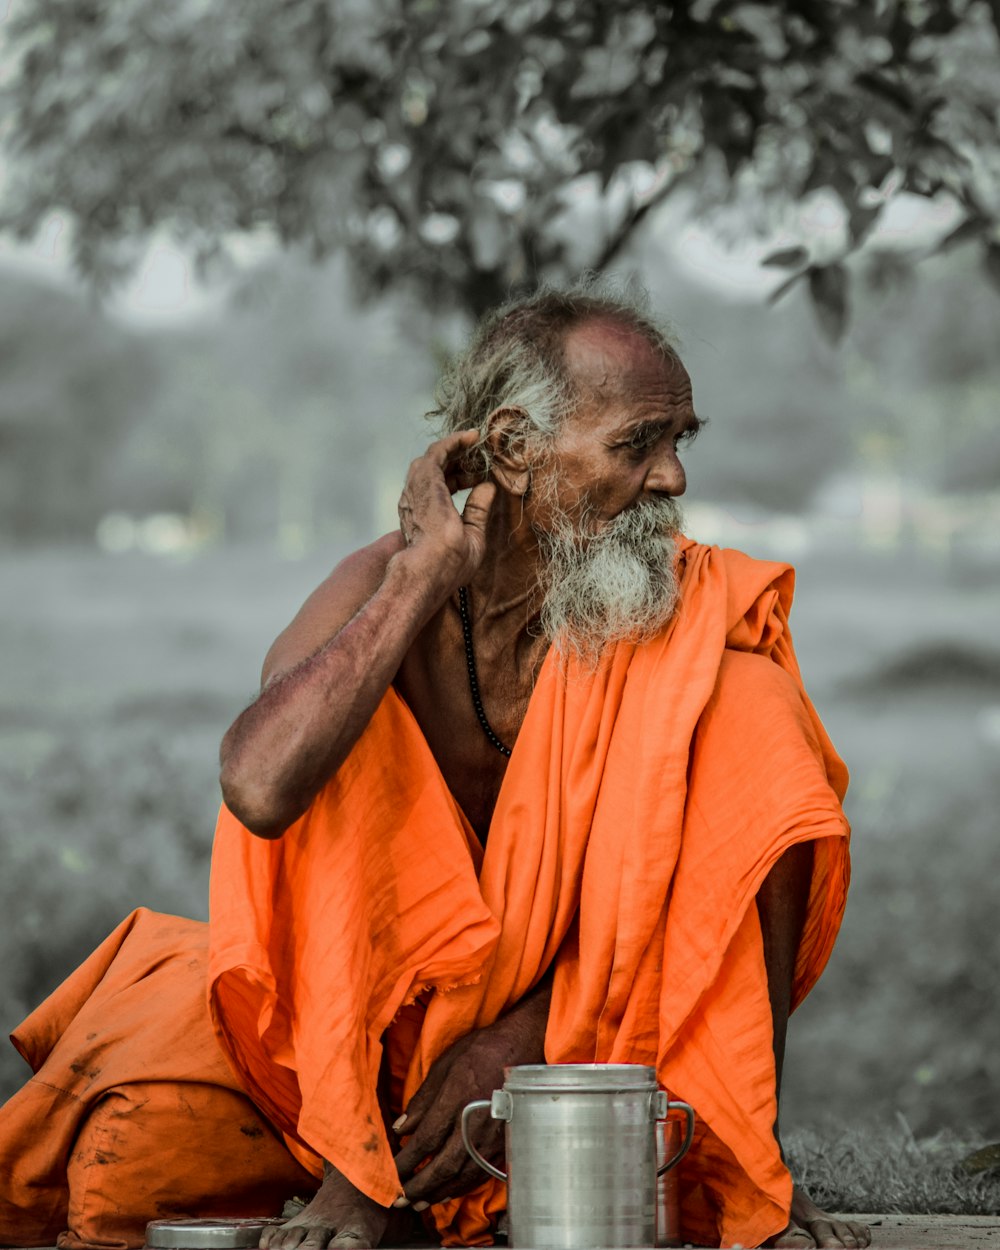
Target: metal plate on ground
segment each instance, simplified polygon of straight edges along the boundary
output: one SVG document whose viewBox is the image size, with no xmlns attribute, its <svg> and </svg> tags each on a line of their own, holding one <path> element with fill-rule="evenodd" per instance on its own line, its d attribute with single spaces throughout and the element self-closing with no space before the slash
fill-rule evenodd
<svg viewBox="0 0 1000 1250">
<path fill-rule="evenodd" d="M 266 1227 L 283 1224 L 282 1218 L 253 1217 L 249 1218 L 207 1219 L 172 1219 L 152 1221 L 146 1227 L 146 1246 L 151 1250 L 250 1250 L 258 1246 L 261 1233 Z"/>
</svg>

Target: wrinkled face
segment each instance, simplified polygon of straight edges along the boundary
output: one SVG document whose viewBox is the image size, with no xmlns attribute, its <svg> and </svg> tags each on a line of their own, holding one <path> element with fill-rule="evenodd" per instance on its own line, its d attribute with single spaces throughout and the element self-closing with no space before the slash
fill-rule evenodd
<svg viewBox="0 0 1000 1250">
<path fill-rule="evenodd" d="M 666 625 L 676 609 L 679 593 L 673 554 L 682 519 L 675 498 L 685 491 L 685 474 L 677 455 L 680 443 L 698 430 L 688 375 L 679 363 L 667 361 L 638 335 L 609 323 L 591 323 L 576 330 L 567 341 L 567 360 L 586 398 L 536 460 L 525 512 L 541 545 L 542 629 L 548 637 L 593 665 L 610 642 L 651 640 Z"/>
<path fill-rule="evenodd" d="M 683 494 L 687 483 L 678 452 L 683 442 L 697 432 L 699 422 L 694 411 L 690 379 L 680 363 L 665 359 L 636 332 L 607 321 L 592 321 L 569 332 L 564 349 L 567 365 L 585 399 L 575 412 L 568 416 L 533 471 L 533 503 L 531 522 L 537 531 L 548 532 L 550 507 L 581 519 L 589 532 L 595 533 L 625 510 L 644 499 L 675 498 Z"/>
</svg>

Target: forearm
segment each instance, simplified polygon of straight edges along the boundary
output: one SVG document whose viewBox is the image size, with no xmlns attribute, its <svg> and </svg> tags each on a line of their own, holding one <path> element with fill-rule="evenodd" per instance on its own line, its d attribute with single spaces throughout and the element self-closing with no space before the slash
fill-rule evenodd
<svg viewBox="0 0 1000 1250">
<path fill-rule="evenodd" d="M 221 747 L 221 784 L 226 805 L 252 832 L 265 837 L 277 837 L 306 810 L 319 790 L 341 765 L 367 725 L 416 636 L 449 593 L 447 584 L 403 551 L 390 560 L 380 586 L 353 618 L 311 656 L 270 682 L 227 732 Z"/>
<path fill-rule="evenodd" d="M 542 978 L 511 1010 L 507 1015 L 516 1015 L 541 1023 L 543 1028 L 547 1023 L 552 994 L 554 975 L 554 969 L 550 967 Z"/>
<path fill-rule="evenodd" d="M 544 1046 L 552 994 L 553 975 L 550 970 L 540 982 L 498 1021 L 498 1025 L 514 1039 L 514 1047 L 523 1057 L 515 1058 L 514 1062 L 521 1063 L 544 1062 Z"/>
</svg>

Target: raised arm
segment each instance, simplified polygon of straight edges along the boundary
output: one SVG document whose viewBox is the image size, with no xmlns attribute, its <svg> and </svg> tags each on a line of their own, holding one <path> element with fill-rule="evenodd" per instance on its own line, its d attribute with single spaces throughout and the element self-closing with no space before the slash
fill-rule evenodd
<svg viewBox="0 0 1000 1250">
<path fill-rule="evenodd" d="M 474 486 L 461 515 L 456 511 L 450 495 L 472 484 L 459 472 L 459 459 L 476 442 L 476 432 L 468 431 L 439 440 L 411 465 L 400 502 L 400 533 L 388 535 L 342 562 L 312 596 L 272 647 L 265 662 L 262 692 L 225 733 L 220 754 L 223 798 L 234 815 L 251 831 L 265 838 L 279 837 L 306 809 L 358 740 L 419 632 L 457 587 L 468 581 L 484 556 L 486 523 L 496 488 L 491 482 Z"/>
</svg>

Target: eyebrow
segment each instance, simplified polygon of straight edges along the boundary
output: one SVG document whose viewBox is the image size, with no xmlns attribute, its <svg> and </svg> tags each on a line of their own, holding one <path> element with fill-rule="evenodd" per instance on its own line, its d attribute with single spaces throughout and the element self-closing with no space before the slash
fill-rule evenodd
<svg viewBox="0 0 1000 1250">
<path fill-rule="evenodd" d="M 664 418 L 640 417 L 624 424 L 616 433 L 616 437 L 633 438 L 638 434 L 654 431 L 664 433 L 675 428 L 676 418 L 662 417 Z M 691 410 L 682 425 L 675 430 L 675 436 L 686 435 L 693 438 L 707 423 L 709 419 L 700 417 Z"/>
</svg>

